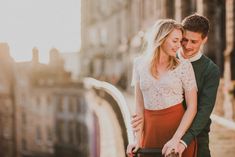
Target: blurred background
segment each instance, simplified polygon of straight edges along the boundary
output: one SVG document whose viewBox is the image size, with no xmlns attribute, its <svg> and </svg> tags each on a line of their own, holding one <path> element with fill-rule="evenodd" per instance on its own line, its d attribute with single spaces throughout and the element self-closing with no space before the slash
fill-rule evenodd
<svg viewBox="0 0 235 157">
<path fill-rule="evenodd" d="M 134 100 L 133 89 L 130 85 L 132 76 L 132 63 L 134 58 L 142 53 L 144 32 L 159 18 L 173 18 L 180 22 L 184 17 L 196 12 L 206 16 L 210 21 L 211 28 L 208 42 L 202 51 L 219 66 L 221 71 L 221 79 L 215 108 L 211 117 L 213 121 L 210 136 L 210 149 L 213 157 L 233 157 L 235 153 L 235 80 L 235 24 L 235 0 L 230 0 L 20 0 L 0 0 L 0 17 L 1 21 L 0 34 L 0 157 L 125 157 L 125 149 L 129 141 L 134 140 L 130 126 L 130 116 L 134 111 Z"/>
</svg>

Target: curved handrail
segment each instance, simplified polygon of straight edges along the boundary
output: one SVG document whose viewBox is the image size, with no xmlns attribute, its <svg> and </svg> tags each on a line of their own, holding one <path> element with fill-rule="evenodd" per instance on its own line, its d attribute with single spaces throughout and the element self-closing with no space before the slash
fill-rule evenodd
<svg viewBox="0 0 235 157">
<path fill-rule="evenodd" d="M 125 99 L 123 95 L 119 89 L 118 89 L 113 85 L 109 83 L 104 81 L 100 81 L 96 79 L 89 77 L 83 79 L 85 80 L 83 81 L 86 88 L 90 88 L 94 87 L 98 89 L 102 89 L 104 90 L 112 96 L 116 101 L 121 111 L 122 115 L 124 119 L 124 122 L 126 127 L 128 138 L 129 143 L 133 143 L 134 141 L 134 137 L 131 125 L 131 116 Z"/>
</svg>

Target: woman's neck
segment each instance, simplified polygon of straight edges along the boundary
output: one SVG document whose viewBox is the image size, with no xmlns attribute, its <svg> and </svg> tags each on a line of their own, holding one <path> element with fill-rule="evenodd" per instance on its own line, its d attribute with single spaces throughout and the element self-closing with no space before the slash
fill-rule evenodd
<svg viewBox="0 0 235 157">
<path fill-rule="evenodd" d="M 164 50 L 161 50 L 159 56 L 158 64 L 159 63 L 161 65 L 168 64 L 169 60 L 169 55 L 168 55 L 164 52 L 162 51 Z"/>
</svg>

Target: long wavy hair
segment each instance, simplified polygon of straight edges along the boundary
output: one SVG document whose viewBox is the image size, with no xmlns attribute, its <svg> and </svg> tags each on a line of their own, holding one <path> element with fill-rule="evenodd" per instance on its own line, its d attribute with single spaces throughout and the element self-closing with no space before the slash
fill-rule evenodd
<svg viewBox="0 0 235 157">
<path fill-rule="evenodd" d="M 156 22 L 152 28 L 147 34 L 147 44 L 145 56 L 150 62 L 150 72 L 152 75 L 154 77 L 158 79 L 158 75 L 157 66 L 159 61 L 160 53 L 160 48 L 162 44 L 163 44 L 167 37 L 174 29 L 178 29 L 182 31 L 183 34 L 183 29 L 182 25 L 178 23 L 174 20 L 170 19 L 161 19 L 157 21 Z M 175 56 L 169 56 L 169 61 L 167 67 L 167 69 L 173 69 L 178 66 L 179 63 Z"/>
</svg>

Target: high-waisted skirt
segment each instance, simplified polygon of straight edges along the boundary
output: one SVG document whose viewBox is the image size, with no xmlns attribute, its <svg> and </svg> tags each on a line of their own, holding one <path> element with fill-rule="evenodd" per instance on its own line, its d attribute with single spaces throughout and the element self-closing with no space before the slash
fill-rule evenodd
<svg viewBox="0 0 235 157">
<path fill-rule="evenodd" d="M 163 148 L 164 145 L 172 138 L 178 127 L 184 114 L 185 110 L 182 104 L 181 103 L 165 109 L 159 110 L 149 110 L 145 109 L 144 112 L 144 130 L 142 140 L 142 147 L 145 148 Z M 196 140 L 193 140 L 188 146 L 186 150 L 184 151 L 183 156 L 184 157 L 196 157 L 197 145 Z"/>
</svg>

